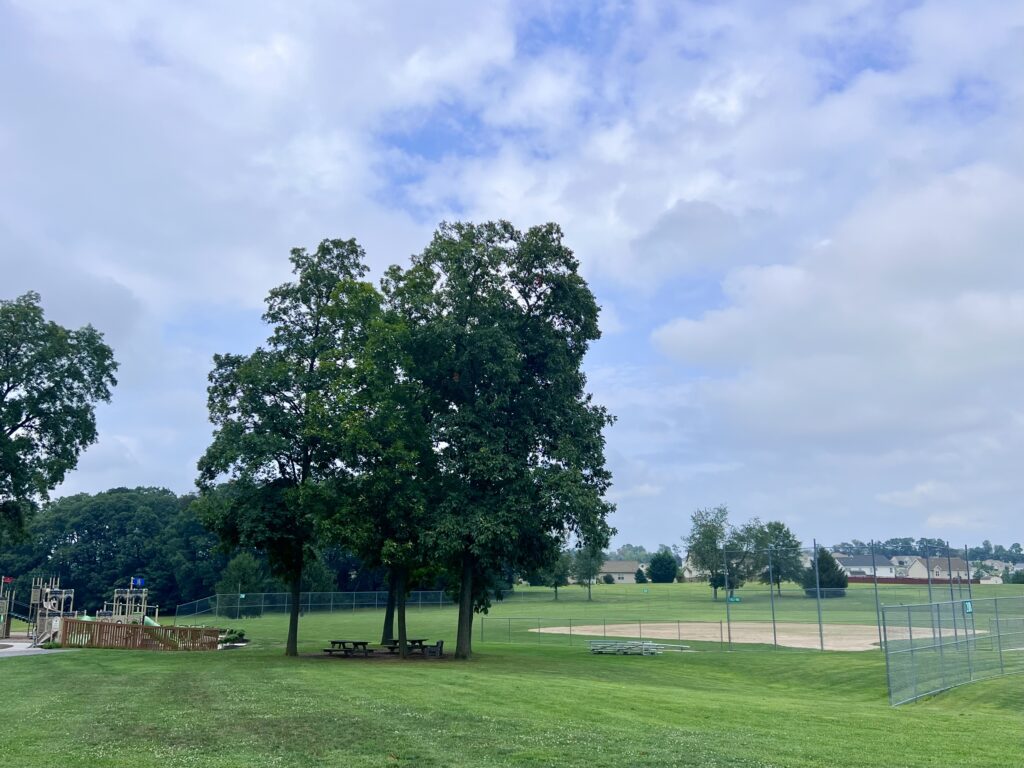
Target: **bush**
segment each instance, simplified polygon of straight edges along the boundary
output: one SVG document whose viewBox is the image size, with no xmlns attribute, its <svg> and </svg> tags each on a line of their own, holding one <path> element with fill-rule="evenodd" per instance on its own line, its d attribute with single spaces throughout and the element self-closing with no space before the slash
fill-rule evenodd
<svg viewBox="0 0 1024 768">
<path fill-rule="evenodd" d="M 648 581 L 647 577 L 642 568 L 638 568 L 636 571 L 635 576 L 636 583 L 644 584 L 649 582 Z"/>
<path fill-rule="evenodd" d="M 608 584 L 615 584 L 615 577 L 610 574 L 604 574 L 602 578 L 603 583 Z"/>
</svg>

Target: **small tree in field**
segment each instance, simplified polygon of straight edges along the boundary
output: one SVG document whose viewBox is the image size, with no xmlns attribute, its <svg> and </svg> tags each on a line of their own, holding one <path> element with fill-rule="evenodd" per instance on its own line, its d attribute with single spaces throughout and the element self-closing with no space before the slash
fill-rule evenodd
<svg viewBox="0 0 1024 768">
<path fill-rule="evenodd" d="M 603 551 L 596 547 L 584 547 L 574 552 L 573 563 L 573 576 L 579 584 L 587 589 L 588 595 L 588 601 L 592 599 L 592 585 L 599 574 L 605 559 Z"/>
<path fill-rule="evenodd" d="M 818 572 L 816 577 L 814 563 L 803 572 L 803 586 L 808 597 L 815 597 L 817 589 L 820 585 L 821 597 L 843 597 L 848 584 L 848 579 L 846 573 L 842 571 L 832 554 L 823 548 L 819 548 L 817 555 Z"/>
<path fill-rule="evenodd" d="M 635 573 L 635 577 L 636 583 L 644 584 L 648 583 L 648 579 L 642 567 L 637 569 Z"/>
</svg>

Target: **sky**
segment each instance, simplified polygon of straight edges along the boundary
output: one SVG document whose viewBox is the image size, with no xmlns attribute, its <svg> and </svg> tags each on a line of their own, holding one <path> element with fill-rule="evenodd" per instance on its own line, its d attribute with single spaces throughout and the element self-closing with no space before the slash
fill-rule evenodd
<svg viewBox="0 0 1024 768">
<path fill-rule="evenodd" d="M 190 492 L 210 434 L 204 391 L 214 352 L 249 352 L 269 334 L 260 317 L 266 291 L 289 278 L 288 250 L 330 237 L 354 237 L 365 247 L 375 274 L 423 249 L 439 221 L 507 218 L 519 227 L 560 222 L 602 309 L 602 332 L 586 361 L 590 390 L 618 419 L 606 434 L 618 544 L 678 544 L 695 509 L 726 503 L 732 520 L 783 520 L 807 543 L 908 536 L 1009 544 L 1023 539 L 1024 394 L 1024 1 L 960 2 L 468 2 L 95 3 L 0 1 L 0 299 L 38 290 L 51 320 L 101 329 L 121 364 L 112 403 L 98 408 L 100 435 L 58 494 L 146 484 Z"/>
</svg>

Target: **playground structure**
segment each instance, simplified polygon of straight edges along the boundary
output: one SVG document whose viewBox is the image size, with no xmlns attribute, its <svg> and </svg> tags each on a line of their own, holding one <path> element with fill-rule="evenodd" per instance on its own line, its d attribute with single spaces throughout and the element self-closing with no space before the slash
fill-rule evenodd
<svg viewBox="0 0 1024 768">
<path fill-rule="evenodd" d="M 34 646 L 39 646 L 45 643 L 58 641 L 62 619 L 76 618 L 77 614 L 74 610 L 74 589 L 61 589 L 59 577 L 49 577 L 33 576 L 29 608 L 28 621 L 29 627 L 28 632 Z"/>
<path fill-rule="evenodd" d="M 144 624 L 152 626 L 158 625 L 159 613 L 159 607 L 148 605 L 148 590 L 141 587 L 142 579 L 132 578 L 130 587 L 126 589 L 115 589 L 112 601 L 105 602 L 103 610 L 97 612 L 97 620 L 104 622 L 112 622 L 118 624 Z M 152 617 L 148 614 L 153 611 Z"/>
<path fill-rule="evenodd" d="M 11 611 L 13 607 L 13 600 L 14 596 L 13 587 L 13 577 L 2 576 L 0 579 L 0 640 L 10 638 L 12 616 Z"/>
</svg>

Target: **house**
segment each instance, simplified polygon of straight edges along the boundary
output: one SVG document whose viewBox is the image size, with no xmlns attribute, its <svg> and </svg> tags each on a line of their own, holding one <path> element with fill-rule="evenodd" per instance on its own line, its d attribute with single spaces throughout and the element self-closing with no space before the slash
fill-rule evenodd
<svg viewBox="0 0 1024 768">
<path fill-rule="evenodd" d="M 992 575 L 980 579 L 980 584 L 993 585 L 998 585 L 1003 584 L 1003 580 L 1001 576 Z"/>
<path fill-rule="evenodd" d="M 849 576 L 864 576 L 884 578 L 894 578 L 897 574 L 895 564 L 888 558 L 877 554 L 875 555 L 852 555 L 837 561 L 840 568 Z"/>
<path fill-rule="evenodd" d="M 893 558 L 897 565 L 898 575 L 916 579 L 926 580 L 930 578 L 934 581 L 950 581 L 950 567 L 952 568 L 952 580 L 968 580 L 971 576 L 968 564 L 961 558 L 955 557 L 948 560 L 945 556 L 938 555 L 929 559 L 917 556 L 906 556 L 898 555 Z"/>
<path fill-rule="evenodd" d="M 962 558 L 954 557 L 948 560 L 944 557 L 937 557 L 931 559 L 932 578 L 945 581 L 954 580 L 969 580 L 971 576 L 969 565 Z"/>
<path fill-rule="evenodd" d="M 611 575 L 616 583 L 636 583 L 636 572 L 641 566 L 638 561 L 616 560 L 608 560 L 603 565 L 597 577 L 598 582 L 603 581 L 606 574 Z"/>
</svg>

